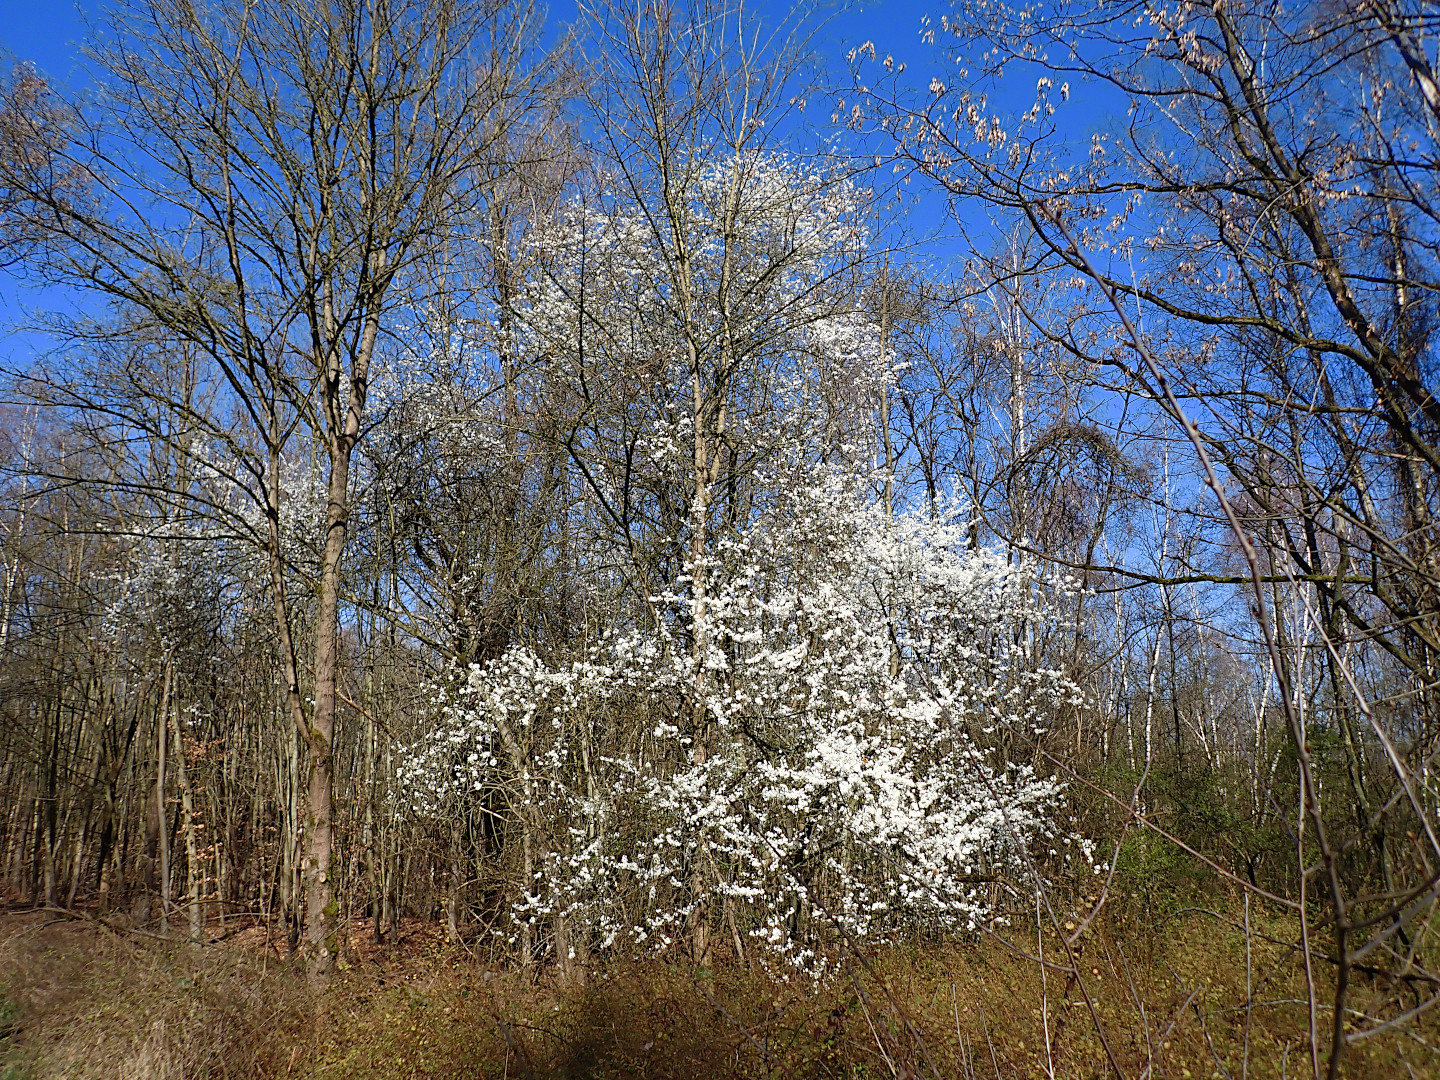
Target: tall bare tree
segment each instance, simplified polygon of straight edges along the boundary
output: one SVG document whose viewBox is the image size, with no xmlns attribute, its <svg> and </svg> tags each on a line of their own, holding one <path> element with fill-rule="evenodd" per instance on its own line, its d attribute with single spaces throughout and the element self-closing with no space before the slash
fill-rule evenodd
<svg viewBox="0 0 1440 1080">
<path fill-rule="evenodd" d="M 1407 971 L 1411 959 L 1388 943 L 1433 932 L 1440 846 L 1436 807 L 1421 783 L 1440 744 L 1435 668 L 1440 651 L 1440 580 L 1436 524 L 1440 503 L 1440 408 L 1434 359 L 1437 78 L 1431 52 L 1438 25 L 1433 5 L 1392 0 L 1352 5 L 1221 1 L 1205 4 L 959 5 L 932 31 L 955 62 L 922 89 L 903 90 L 887 71 L 856 79 L 854 123 L 873 122 L 899 156 L 950 194 L 1002 209 L 1037 238 L 1026 273 L 1073 287 L 1074 314 L 1056 325 L 1032 308 L 1029 321 L 1100 382 L 1111 379 L 1185 440 L 1188 469 L 1211 490 L 1204 512 L 1186 512 L 1192 539 L 1169 569 L 1170 548 L 1147 575 L 1119 566 L 1123 579 L 1157 585 L 1164 625 L 1174 627 L 1175 587 L 1227 583 L 1242 587 L 1255 620 L 1248 629 L 1268 669 L 1299 788 L 1286 826 L 1294 837 L 1290 887 L 1326 896 L 1336 968 L 1332 1020 L 1320 1025 L 1316 981 L 1309 979 L 1313 1072 L 1337 1075 L 1346 1046 L 1394 1024 L 1393 1017 L 1353 1032 L 1344 1021 L 1355 965 L 1383 955 Z M 1077 145 L 1075 121 L 1086 106 L 1126 118 Z M 1324 798 L 1316 731 L 1334 734 L 1340 773 Z M 1177 758 L 1182 716 L 1170 689 Z M 1166 489 L 1166 522 L 1184 500 Z M 1368 1017 L 1400 1008 L 1373 1002 Z M 1177 646 L 1168 630 L 1172 682 Z"/>
<path fill-rule="evenodd" d="M 363 434 L 368 385 L 386 339 L 425 298 L 427 261 L 468 220 L 493 147 L 522 118 L 537 84 L 526 55 L 533 44 L 535 14 L 528 4 L 473 5 L 445 0 L 269 0 L 201 6 L 178 0 L 136 0 L 107 15 L 107 36 L 90 51 L 106 90 L 87 106 L 35 93 L 23 79 L 13 84 L 7 108 L 30 117 L 41 148 L 5 157 L 3 181 L 20 234 L 45 240 L 35 266 L 52 281 L 97 292 L 133 330 L 195 350 L 212 366 L 220 409 L 181 409 L 186 422 L 259 514 L 245 531 L 265 551 L 287 710 L 308 751 L 303 828 L 309 967 L 321 977 L 335 964 L 332 811 L 342 567 L 351 508 L 351 458 Z M 315 601 L 311 653 L 302 662 L 282 520 L 299 493 L 287 490 L 282 473 L 301 436 L 312 439 L 324 466 L 321 520 L 304 524 L 318 531 L 316 566 L 304 585 Z M 56 176 L 83 176 L 88 186 L 82 199 Z"/>
</svg>

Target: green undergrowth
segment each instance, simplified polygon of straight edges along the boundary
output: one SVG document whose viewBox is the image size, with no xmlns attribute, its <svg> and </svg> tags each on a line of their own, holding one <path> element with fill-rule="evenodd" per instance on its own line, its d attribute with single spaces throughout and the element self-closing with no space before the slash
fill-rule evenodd
<svg viewBox="0 0 1440 1080">
<path fill-rule="evenodd" d="M 1036 960 L 1063 961 L 1059 938 L 1016 928 L 1013 938 L 923 945 L 886 951 L 821 984 L 783 978 L 732 961 L 698 970 L 651 961 L 609 964 L 565 983 L 553 972 L 527 973 L 495 967 L 467 952 L 430 945 L 355 959 L 319 1000 L 309 993 L 299 970 L 241 947 L 175 945 L 118 934 L 91 923 L 34 915 L 0 917 L 0 1079 L 59 1077 L 425 1078 L 865 1078 L 930 1076 L 993 1080 L 1053 1075 L 1057 1077 L 1282 1078 L 1310 1076 L 1306 991 L 1284 922 L 1255 917 L 1249 942 L 1249 1009 L 1245 933 L 1225 912 L 1175 904 L 1162 931 L 1147 936 L 1132 918 L 1101 927 L 1083 940 L 1077 961 L 1084 983 Z M 1440 1076 L 1439 1032 L 1430 1024 L 1349 1049 L 1342 1075 L 1360 1077 Z"/>
</svg>

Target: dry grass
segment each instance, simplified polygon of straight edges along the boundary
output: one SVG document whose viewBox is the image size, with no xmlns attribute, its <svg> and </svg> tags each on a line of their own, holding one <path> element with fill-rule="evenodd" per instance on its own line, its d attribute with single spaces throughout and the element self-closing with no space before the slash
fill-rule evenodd
<svg viewBox="0 0 1440 1080">
<path fill-rule="evenodd" d="M 111 1077 L 122 1080 L 276 1076 L 282 1071 L 281 1053 L 304 1027 L 311 1003 L 301 984 L 261 956 L 238 950 L 179 945 L 114 932 L 97 924 L 44 913 L 0 916 L 0 995 L 13 1017 L 11 1034 L 0 1046 L 0 1077 L 11 1078 Z"/>
<path fill-rule="evenodd" d="M 1039 966 L 997 941 L 893 951 L 877 958 L 875 969 L 819 987 L 780 981 L 733 964 L 700 973 L 658 963 L 625 963 L 592 972 L 585 985 L 566 987 L 497 969 L 417 933 L 397 955 L 367 951 L 316 1006 L 295 970 L 245 945 L 195 947 L 124 937 L 89 923 L 33 915 L 0 917 L 0 994 L 15 1014 L 12 1034 L 0 1037 L 0 1075 L 6 1079 L 64 1077 L 509 1078 L 873 1078 L 931 1074 L 973 1080 L 1050 1076 L 1080 1079 L 1115 1075 L 1084 996 L 1088 995 L 1124 1077 L 1276 1079 L 1309 1075 L 1305 996 L 1281 925 L 1260 925 L 1251 940 L 1251 982 L 1256 992 L 1247 1014 L 1244 934 L 1221 918 L 1190 912 L 1158 934 L 1100 932 L 1085 944 L 1085 991 L 1054 971 L 1042 981 Z M 1344 1075 L 1367 1078 L 1440 1076 L 1434 1021 L 1427 1028 L 1352 1049 Z M 1034 952 L 1035 937 L 1013 946 Z"/>
</svg>

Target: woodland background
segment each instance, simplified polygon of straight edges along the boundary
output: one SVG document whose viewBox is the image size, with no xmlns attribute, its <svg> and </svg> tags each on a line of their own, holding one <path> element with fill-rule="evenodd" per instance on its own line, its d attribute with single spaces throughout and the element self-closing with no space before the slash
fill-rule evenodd
<svg viewBox="0 0 1440 1080">
<path fill-rule="evenodd" d="M 126 0 L 103 9 L 85 59 L 93 84 L 70 89 L 19 59 L 0 86 L 0 261 L 30 308 L 10 307 L 0 447 L 0 885 L 9 910 L 0 1018 L 19 1069 L 85 1072 L 55 1030 L 117 1046 L 134 1075 L 521 1072 L 567 1075 L 1432 1075 L 1437 1064 L 1440 689 L 1440 408 L 1433 336 L 1440 293 L 1440 8 L 1417 2 L 954 4 L 919 22 L 910 55 L 885 55 L 862 34 L 838 56 L 820 50 L 824 28 L 887 16 L 809 8 L 582 1 L 573 15 L 500 0 Z M 68 985 L 146 992 L 142 1026 L 45 989 L 58 970 Z M 457 1023 L 473 1057 L 445 1057 Z M 659 1056 L 679 1030 L 695 1048 Z"/>
</svg>

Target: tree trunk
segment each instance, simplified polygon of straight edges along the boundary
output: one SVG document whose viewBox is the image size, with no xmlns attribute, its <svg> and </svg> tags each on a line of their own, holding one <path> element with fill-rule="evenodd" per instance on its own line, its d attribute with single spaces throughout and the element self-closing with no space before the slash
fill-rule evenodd
<svg viewBox="0 0 1440 1080">
<path fill-rule="evenodd" d="M 179 707 L 173 707 L 171 711 L 174 727 L 176 753 L 175 758 L 177 784 L 180 792 L 187 868 L 186 881 L 186 894 L 189 938 L 200 942 L 204 937 L 204 918 L 200 893 L 202 880 L 201 867 L 196 831 L 196 811 L 185 758 L 185 745 Z"/>
<path fill-rule="evenodd" d="M 165 789 L 169 725 L 168 718 L 173 680 L 173 667 L 167 658 L 160 708 L 157 718 L 158 753 L 155 792 L 156 824 L 158 831 L 159 861 L 159 878 L 161 901 L 161 936 L 168 936 L 168 917 L 170 905 L 170 859 L 169 830 L 165 806 L 164 789 Z"/>
<path fill-rule="evenodd" d="M 341 566 L 348 521 L 349 448 L 332 443 L 326 542 L 324 547 L 315 630 L 314 671 L 314 709 L 307 733 L 308 760 L 306 793 L 304 878 L 307 901 L 307 969 L 313 982 L 323 981 L 334 971 L 338 944 L 336 934 L 336 908 L 331 872 L 333 849 L 333 746 L 338 688 L 339 644 L 338 610 Z"/>
</svg>

